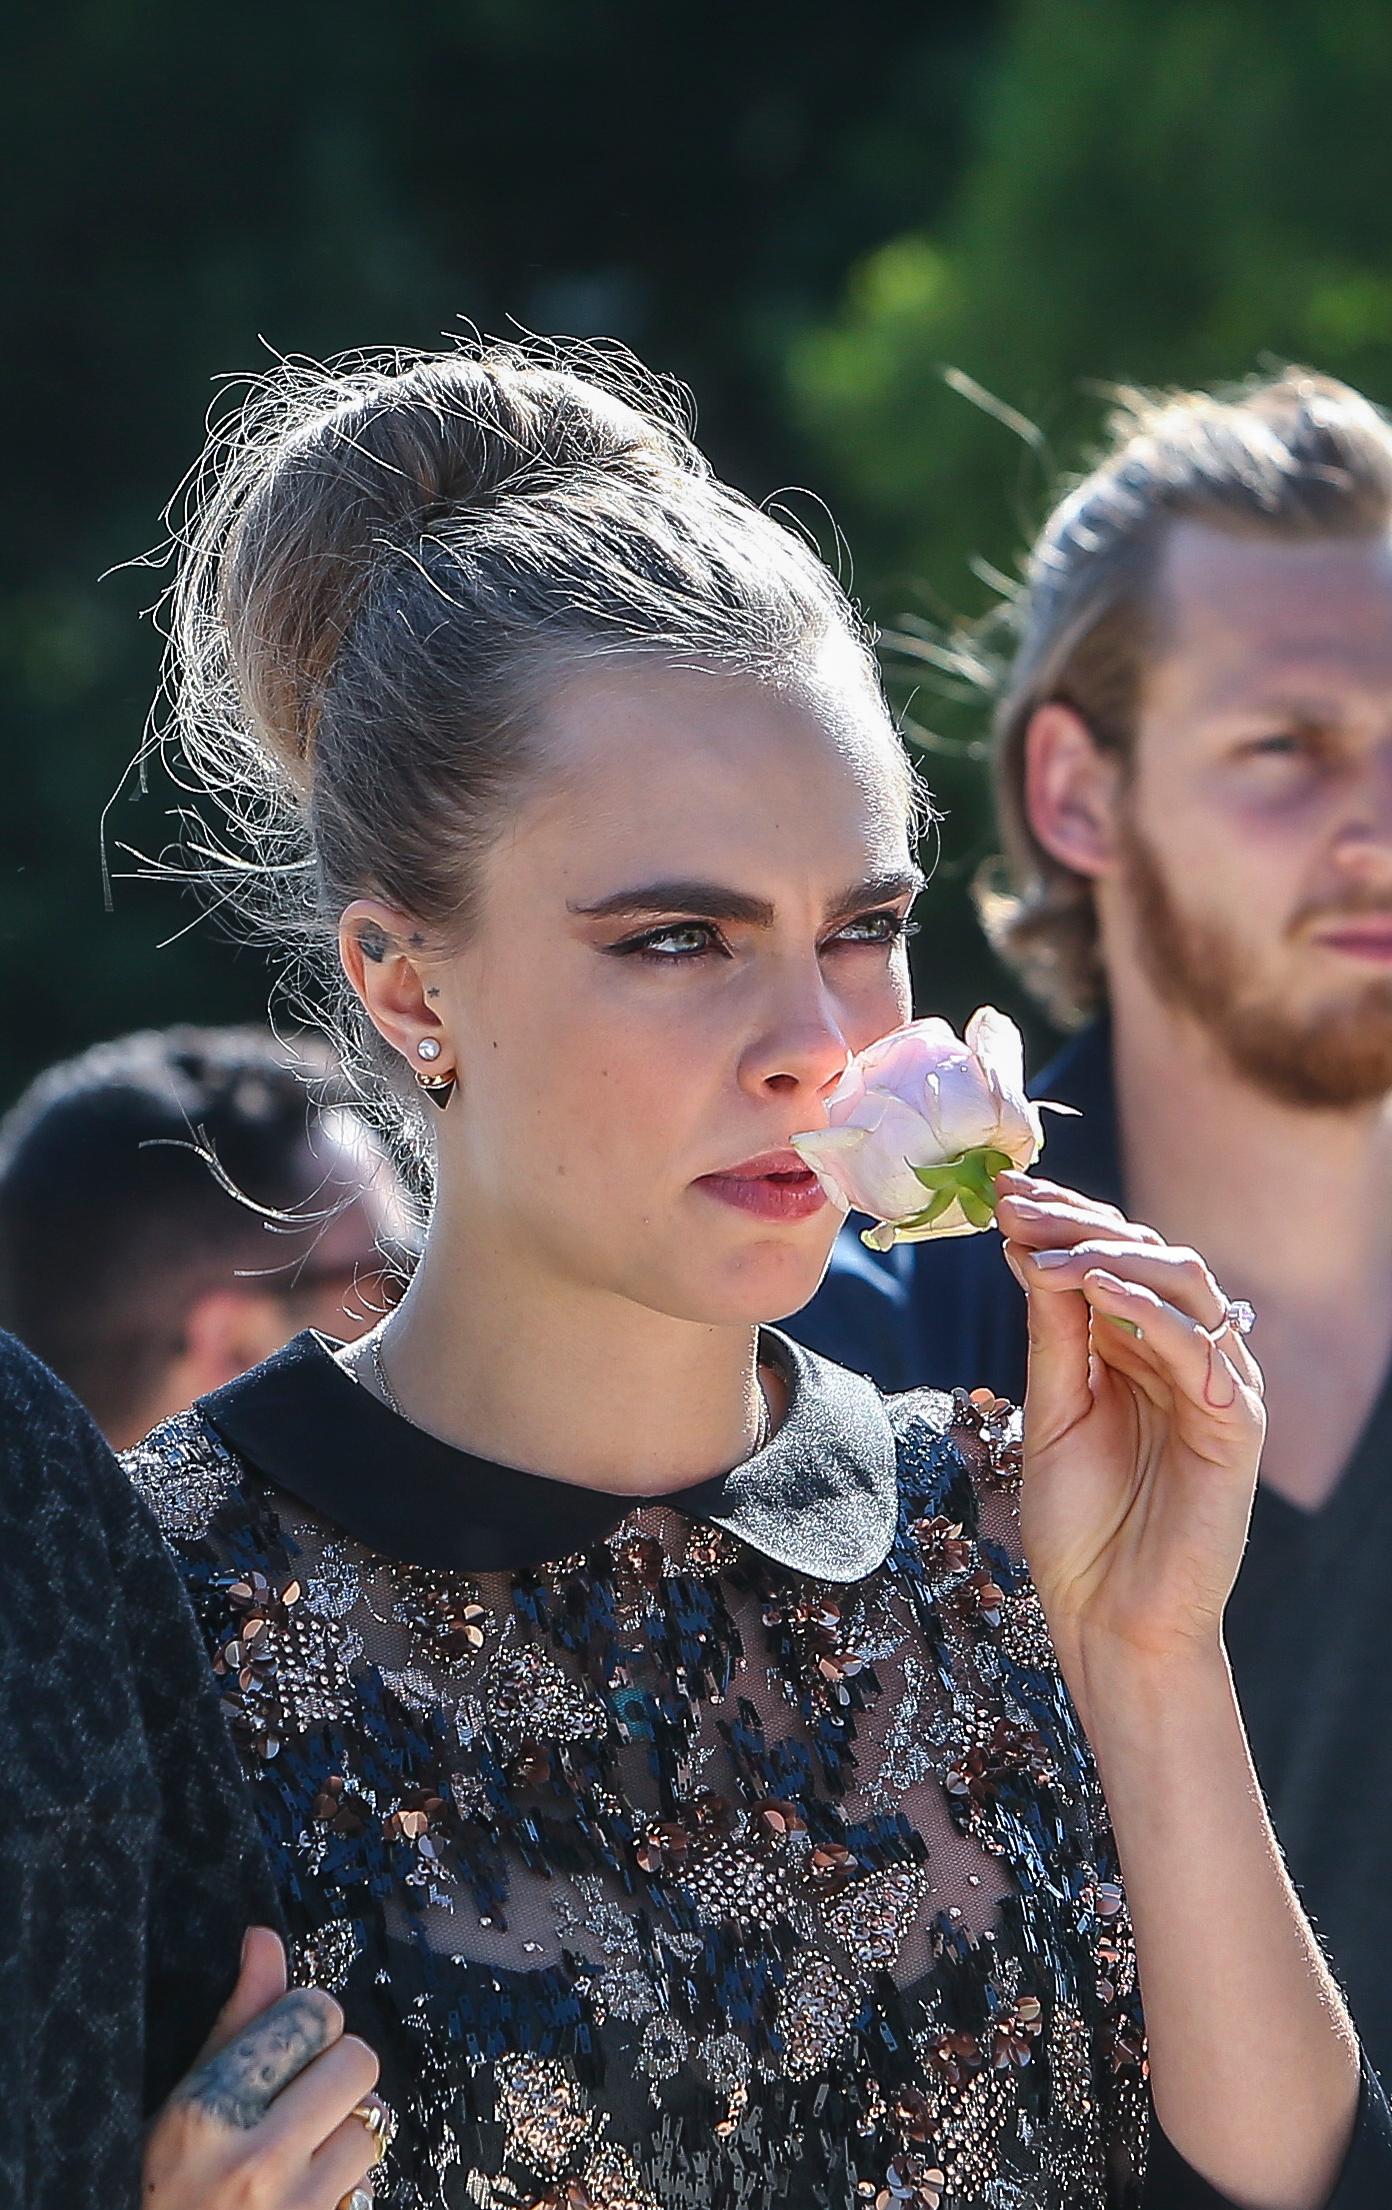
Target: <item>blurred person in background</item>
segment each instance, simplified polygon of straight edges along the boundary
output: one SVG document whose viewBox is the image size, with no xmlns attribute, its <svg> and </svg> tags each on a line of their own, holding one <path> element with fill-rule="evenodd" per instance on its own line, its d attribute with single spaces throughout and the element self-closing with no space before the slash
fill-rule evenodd
<svg viewBox="0 0 1392 2210">
<path fill-rule="evenodd" d="M 343 1104 L 315 1104 L 306 1083 L 333 1092 L 330 1061 L 303 1043 L 293 1053 L 266 1030 L 177 1027 L 106 1041 L 40 1075 L 0 1123 L 0 1321 L 29 1345 L 82 1399 L 116 1448 L 129 1446 L 159 1420 L 259 1362 L 304 1327 L 350 1340 L 376 1321 L 396 1294 L 407 1231 L 401 1194 L 385 1152 L 363 1120 Z"/>
<path fill-rule="evenodd" d="M 1049 1119 L 1042 1171 L 1202 1249 L 1226 1285 L 1256 1307 L 1270 1421 L 1246 1556 L 1227 1615 L 1229 1653 L 1272 1817 L 1307 1906 L 1327 1940 L 1373 2058 L 1392 2077 L 1392 1886 L 1386 1871 L 1392 1797 L 1392 1129 L 1392 427 L 1349 387 L 1295 371 L 1233 391 L 1138 403 L 1121 418 L 1111 451 L 1046 523 L 1015 612 L 1017 649 L 999 687 L 996 796 L 1009 876 L 982 899 L 991 938 L 1063 1025 L 1086 1024 L 1033 1090 L 1083 1109 L 1081 1120 Z M 964 1380 L 1017 1396 L 1027 1372 L 1026 1307 L 991 1237 L 900 1245 L 881 1261 L 847 1228 L 822 1291 L 790 1329 L 890 1389 Z"/>
</svg>

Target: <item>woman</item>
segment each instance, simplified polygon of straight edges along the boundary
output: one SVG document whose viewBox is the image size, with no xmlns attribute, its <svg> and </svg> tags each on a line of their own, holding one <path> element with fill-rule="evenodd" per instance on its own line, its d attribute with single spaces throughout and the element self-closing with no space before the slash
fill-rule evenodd
<svg viewBox="0 0 1392 2210">
<path fill-rule="evenodd" d="M 801 542 L 720 485 L 664 410 L 558 366 L 498 351 L 285 376 L 262 393 L 190 530 L 174 625 L 179 733 L 193 769 L 265 843 L 272 885 L 302 884 L 390 1068 L 412 1070 L 433 1116 L 436 1193 L 425 1252 L 401 1308 L 352 1351 L 311 1336 L 153 1436 L 130 1461 L 181 1554 L 259 1800 L 303 1974 L 330 1984 L 381 2062 L 402 2125 L 386 2180 L 392 2202 L 644 2210 L 1136 2203 L 1229 2200 L 1273 2210 L 1380 2200 L 1391 2168 L 1382 2102 L 1280 1863 L 1256 1793 L 1222 1655 L 1221 1613 L 1240 1555 L 1261 1437 L 1260 1377 L 1201 1261 L 1062 1189 L 1002 1178 L 1000 1215 L 1035 1331 L 1022 1456 L 1007 1408 L 986 1397 L 885 1399 L 772 1329 L 820 1280 L 838 1220 L 788 1140 L 815 1125 L 848 1056 L 907 1017 L 914 787 L 862 633 L 836 584 Z"/>
</svg>

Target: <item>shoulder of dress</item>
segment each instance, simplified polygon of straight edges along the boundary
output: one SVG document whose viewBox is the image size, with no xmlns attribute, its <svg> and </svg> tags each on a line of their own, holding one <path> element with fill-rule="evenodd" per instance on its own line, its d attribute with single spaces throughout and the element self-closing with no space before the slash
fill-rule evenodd
<svg viewBox="0 0 1392 2210">
<path fill-rule="evenodd" d="M 1022 1432 L 1022 1409 L 1007 1398 L 1000 1397 L 988 1388 L 946 1390 L 932 1387 L 924 1387 L 886 1396 L 886 1410 L 897 1437 L 921 1437 L 925 1429 L 935 1435 L 982 1439 L 1001 1447 L 1018 1446 Z"/>
<path fill-rule="evenodd" d="M 193 1407 L 162 1422 L 143 1441 L 121 1454 L 121 1463 L 130 1482 L 152 1512 L 166 1540 L 174 1547 L 206 1538 L 215 1519 L 235 1494 L 248 1486 L 252 1478 L 248 1466 Z"/>
<path fill-rule="evenodd" d="M 954 1411 L 954 1394 L 931 1386 L 886 1395 L 885 1407 L 897 1439 L 921 1436 L 925 1430 L 933 1436 L 944 1434 L 951 1425 Z"/>
<path fill-rule="evenodd" d="M 1022 1464 L 1022 1414 L 1019 1407 L 987 1390 L 921 1388 L 886 1398 L 886 1409 L 895 1439 L 901 1504 L 907 1509 L 950 1510 L 950 1517 L 974 1519 L 979 1511 L 984 1522 L 1003 1531 L 1019 1494 Z"/>
</svg>

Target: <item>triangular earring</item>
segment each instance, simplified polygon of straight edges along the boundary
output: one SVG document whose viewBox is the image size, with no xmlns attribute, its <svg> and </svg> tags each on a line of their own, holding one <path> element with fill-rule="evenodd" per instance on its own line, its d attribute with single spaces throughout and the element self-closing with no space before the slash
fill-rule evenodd
<svg viewBox="0 0 1392 2210">
<path fill-rule="evenodd" d="M 456 1087 L 457 1077 L 454 1073 L 430 1075 L 417 1071 L 415 1077 L 417 1084 L 441 1111 L 447 1107 Z"/>
</svg>

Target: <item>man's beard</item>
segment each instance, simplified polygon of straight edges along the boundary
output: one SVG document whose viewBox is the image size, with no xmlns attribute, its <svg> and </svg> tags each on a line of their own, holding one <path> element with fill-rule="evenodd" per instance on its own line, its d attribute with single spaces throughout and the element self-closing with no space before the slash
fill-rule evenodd
<svg viewBox="0 0 1392 2210">
<path fill-rule="evenodd" d="M 1276 999 L 1255 994 L 1238 940 L 1219 923 L 1182 910 L 1157 857 L 1133 820 L 1123 819 L 1120 849 L 1138 948 L 1149 982 L 1163 1003 L 1190 1016 L 1216 1042 L 1236 1072 L 1261 1091 L 1288 1105 L 1336 1111 L 1370 1103 L 1392 1092 L 1392 976 L 1373 977 L 1338 1003 L 1294 1017 Z M 1390 910 L 1385 898 L 1375 905 L 1346 903 L 1338 914 Z"/>
</svg>

